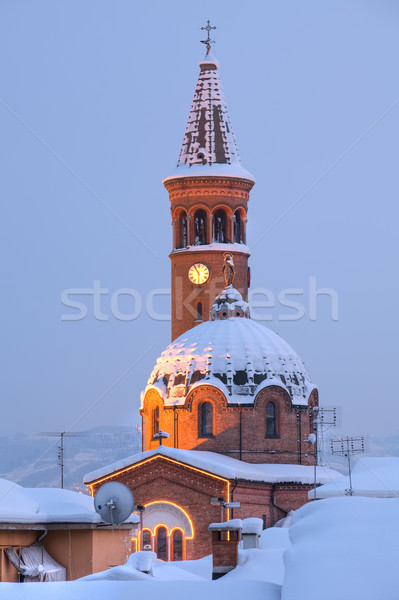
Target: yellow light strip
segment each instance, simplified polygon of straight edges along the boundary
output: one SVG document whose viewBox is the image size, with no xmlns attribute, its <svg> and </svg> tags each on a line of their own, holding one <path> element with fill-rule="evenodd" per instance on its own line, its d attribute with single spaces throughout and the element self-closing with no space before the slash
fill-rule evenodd
<svg viewBox="0 0 399 600">
<path fill-rule="evenodd" d="M 94 480 L 91 484 L 87 484 L 91 491 L 94 485 L 96 485 L 116 476 L 132 470 L 144 464 L 145 463 L 150 462 L 158 458 L 165 460 L 178 465 L 182 465 L 190 469 L 201 473 L 213 478 L 224 482 L 229 483 L 228 479 L 215 475 L 203 469 L 198 468 L 177 460 L 166 457 L 161 454 L 157 454 L 149 458 L 144 459 L 141 461 L 123 469 L 115 472 L 97 480 Z"/>
<path fill-rule="evenodd" d="M 179 466 L 183 465 L 185 467 L 227 484 L 227 496 L 226 501 L 230 502 L 230 488 L 231 484 L 228 479 L 215 475 L 204 470 L 170 458 L 160 454 L 156 454 L 135 464 L 113 473 L 95 481 L 95 483 L 87 484 L 90 489 L 91 496 L 94 496 L 94 485 L 97 485 L 107 480 L 132 470 L 144 464 L 160 458 L 166 461 L 168 461 Z M 144 505 L 147 506 L 160 502 L 168 503 L 178 508 L 184 512 L 189 520 L 192 526 L 194 537 L 194 529 L 192 521 L 188 514 L 178 505 L 172 502 L 164 500 L 157 500 Z M 226 508 L 226 520 L 230 520 L 230 509 Z M 186 539 L 192 539 L 191 537 Z"/>
</svg>

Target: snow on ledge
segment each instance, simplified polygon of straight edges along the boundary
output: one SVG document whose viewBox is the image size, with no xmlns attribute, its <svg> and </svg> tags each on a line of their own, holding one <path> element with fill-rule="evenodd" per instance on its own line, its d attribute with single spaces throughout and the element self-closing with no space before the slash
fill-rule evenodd
<svg viewBox="0 0 399 600">
<path fill-rule="evenodd" d="M 312 485 L 314 481 L 314 466 L 287 464 L 274 464 L 264 463 L 260 464 L 248 463 L 217 453 L 204 451 L 176 449 L 163 445 L 155 449 L 136 454 L 104 467 L 86 474 L 84 478 L 85 483 L 92 483 L 104 477 L 115 474 L 120 471 L 158 456 L 172 459 L 185 465 L 197 468 L 209 473 L 231 480 L 238 479 L 238 480 L 271 483 L 292 483 Z M 335 470 L 325 467 L 317 467 L 316 481 L 320 484 L 332 481 L 343 476 Z"/>
<path fill-rule="evenodd" d="M 83 523 L 98 524 L 102 522 L 100 516 L 95 512 L 93 497 L 69 490 L 54 488 L 25 488 L 8 480 L 0 479 L 0 523 L 16 523 L 20 524 L 37 523 Z M 127 520 L 130 524 L 139 522 L 139 515 L 133 515 Z"/>
<path fill-rule="evenodd" d="M 244 254 L 250 256 L 250 251 L 248 246 L 244 244 L 238 243 L 224 243 L 212 242 L 211 244 L 201 245 L 192 245 L 182 248 L 172 250 L 172 254 L 191 252 L 215 251 L 219 252 L 220 251 L 234 253 L 234 254 L 239 253 Z"/>
<path fill-rule="evenodd" d="M 231 520 L 221 523 L 211 523 L 208 528 L 209 531 L 241 531 L 243 523 L 241 519 L 231 519 Z"/>
<path fill-rule="evenodd" d="M 180 163 L 172 174 L 163 179 L 163 184 L 172 180 L 185 177 L 223 177 L 244 179 L 255 183 L 255 177 L 251 174 L 239 164 L 220 164 L 216 163 L 211 165 L 208 164 L 204 165 L 193 165 L 189 166 L 185 164 Z"/>
</svg>

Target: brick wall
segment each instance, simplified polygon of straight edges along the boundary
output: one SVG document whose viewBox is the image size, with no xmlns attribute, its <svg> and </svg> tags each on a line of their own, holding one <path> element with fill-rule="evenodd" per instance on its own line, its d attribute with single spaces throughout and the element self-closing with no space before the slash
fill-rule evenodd
<svg viewBox="0 0 399 600">
<path fill-rule="evenodd" d="M 226 235 L 229 243 L 233 243 L 233 216 L 236 210 L 241 211 L 243 240 L 245 240 L 247 205 L 253 182 L 232 178 L 186 177 L 167 181 L 165 185 L 169 193 L 171 208 L 174 240 L 172 244 L 173 250 L 171 254 L 172 315 L 172 340 L 196 325 L 196 308 L 198 301 L 202 302 L 204 320 L 208 320 L 210 307 L 213 303 L 216 296 L 224 288 L 224 281 L 221 272 L 224 250 L 195 250 L 193 235 L 193 218 L 196 210 L 203 209 L 207 216 L 207 245 L 213 242 L 213 215 L 217 209 L 224 209 L 227 219 Z M 234 257 L 236 268 L 235 286 L 246 300 L 248 287 L 248 254 L 235 252 Z M 179 216 L 182 210 L 186 212 L 189 223 L 189 237 L 188 244 L 193 248 L 189 251 L 180 250 L 175 251 L 176 243 L 179 238 Z M 197 262 L 205 263 L 211 272 L 207 282 L 202 285 L 195 285 L 188 279 L 188 269 Z"/>
<path fill-rule="evenodd" d="M 147 390 L 142 413 L 145 418 L 145 450 L 158 447 L 158 441 L 152 439 L 152 412 L 155 407 L 159 406 L 160 428 L 170 434 L 169 439 L 164 441 L 165 445 L 187 449 L 203 450 L 223 453 L 232 457 L 254 463 L 288 463 L 309 465 L 313 464 L 313 447 L 305 441 L 312 430 L 307 409 L 299 411 L 291 403 L 289 396 L 282 388 L 275 386 L 263 389 L 256 398 L 254 404 L 238 406 L 228 405 L 225 397 L 221 391 L 212 386 L 204 384 L 195 388 L 187 397 L 184 407 L 165 407 L 159 393 L 153 389 Z M 214 436 L 201 438 L 199 430 L 199 407 L 204 400 L 213 403 L 214 425 Z M 273 401 L 277 409 L 277 435 L 270 438 L 266 434 L 266 406 L 269 401 Z M 318 402 L 315 395 L 311 403 Z M 240 441 L 240 423 L 241 425 L 241 444 Z"/>
<path fill-rule="evenodd" d="M 228 496 L 228 482 L 214 477 L 211 475 L 179 463 L 172 462 L 164 457 L 158 456 L 110 477 L 107 481 L 116 480 L 125 484 L 133 491 L 135 503 L 143 505 L 155 501 L 169 501 L 184 509 L 190 517 L 193 523 L 195 538 L 186 542 L 186 558 L 190 560 L 199 558 L 212 552 L 211 536 L 207 529 L 211 523 L 224 521 L 229 517 L 226 510 L 221 511 L 220 505 L 211 505 L 211 497 L 221 497 L 229 501 L 241 502 L 241 507 L 230 512 L 230 517 L 243 519 L 250 517 L 266 518 L 266 527 L 271 526 L 291 510 L 295 510 L 308 501 L 307 494 L 312 485 L 288 484 L 273 484 L 230 480 L 230 496 Z M 94 491 L 99 487 L 100 483 L 94 485 Z"/>
<path fill-rule="evenodd" d="M 108 479 L 120 481 L 128 486 L 133 491 L 135 504 L 144 505 L 150 502 L 166 500 L 175 503 L 186 511 L 192 520 L 195 533 L 195 540 L 187 540 L 186 547 L 186 559 L 196 559 L 211 553 L 211 537 L 208 531 L 209 524 L 213 522 L 220 522 L 221 516 L 220 506 L 211 506 L 211 497 L 227 497 L 227 482 L 221 480 L 191 468 L 173 463 L 160 456 L 153 460 L 145 462 L 122 473 L 118 473 Z"/>
</svg>

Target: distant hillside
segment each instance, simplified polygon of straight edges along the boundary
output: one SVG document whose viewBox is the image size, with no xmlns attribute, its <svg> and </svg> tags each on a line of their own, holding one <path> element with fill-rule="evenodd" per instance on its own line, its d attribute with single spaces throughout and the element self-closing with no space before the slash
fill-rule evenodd
<svg viewBox="0 0 399 600">
<path fill-rule="evenodd" d="M 141 450 L 141 432 L 137 429 L 126 427 L 101 427 L 78 433 L 79 437 L 64 436 L 64 488 L 82 491 L 87 491 L 83 483 L 83 476 L 87 473 L 104 465 L 110 464 L 122 458 L 135 454 Z M 0 477 L 9 479 L 26 487 L 60 487 L 61 471 L 58 458 L 60 439 L 56 437 L 48 437 L 38 434 L 33 436 L 18 434 L 19 435 L 0 436 Z"/>
<path fill-rule="evenodd" d="M 86 488 L 83 484 L 83 478 L 86 473 L 141 451 L 141 433 L 139 429 L 126 427 L 101 427 L 78 433 L 78 437 L 64 436 L 64 488 L 86 492 Z M 58 460 L 59 438 L 40 435 L 20 435 L 0 436 L 0 477 L 9 479 L 26 487 L 60 487 L 60 468 Z M 374 456 L 399 456 L 399 434 L 384 438 L 368 438 L 367 454 Z M 325 456 L 328 464 L 337 468 L 347 465 L 345 460 L 338 461 L 337 457 Z"/>
</svg>

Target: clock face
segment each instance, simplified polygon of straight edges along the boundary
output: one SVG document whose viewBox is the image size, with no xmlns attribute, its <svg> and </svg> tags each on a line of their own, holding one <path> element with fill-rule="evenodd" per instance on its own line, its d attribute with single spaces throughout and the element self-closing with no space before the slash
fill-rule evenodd
<svg viewBox="0 0 399 600">
<path fill-rule="evenodd" d="M 209 276 L 209 268 L 205 265 L 201 263 L 196 263 L 190 267 L 188 274 L 189 278 L 191 282 L 197 285 L 204 284 L 208 280 Z"/>
</svg>

